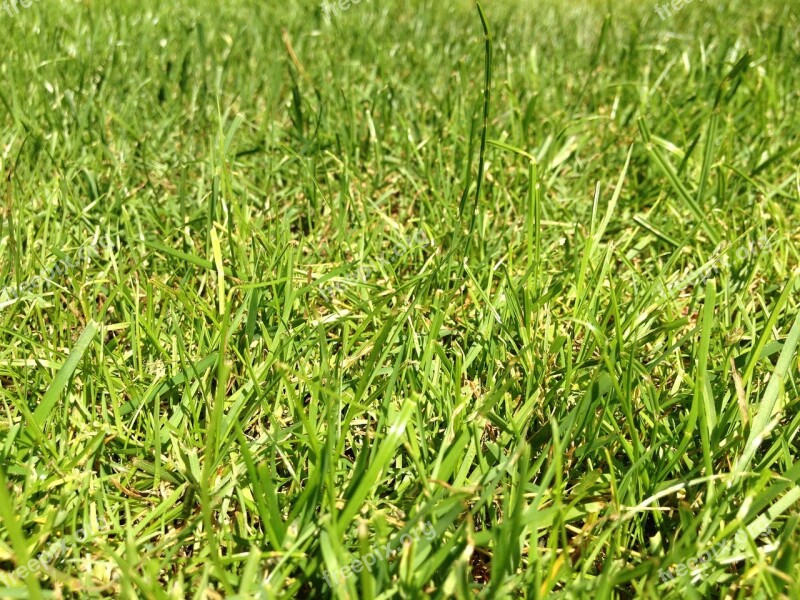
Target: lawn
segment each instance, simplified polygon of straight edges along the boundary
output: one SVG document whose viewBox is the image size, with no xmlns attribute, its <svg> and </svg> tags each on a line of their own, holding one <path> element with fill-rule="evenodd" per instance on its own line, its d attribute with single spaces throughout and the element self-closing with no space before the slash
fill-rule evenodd
<svg viewBox="0 0 800 600">
<path fill-rule="evenodd" d="M 340 598 L 385 600 L 391 598 L 800 598 L 800 549 L 800 3 L 775 0 L 683 1 L 513 0 L 394 0 L 257 2 L 253 0 L 8 0 L 0 8 L 0 592 L 0 598 Z"/>
</svg>

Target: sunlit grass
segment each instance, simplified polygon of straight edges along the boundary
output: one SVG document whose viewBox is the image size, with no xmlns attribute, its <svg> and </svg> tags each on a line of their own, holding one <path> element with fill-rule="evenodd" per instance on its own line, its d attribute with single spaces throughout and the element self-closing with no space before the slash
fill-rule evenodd
<svg viewBox="0 0 800 600">
<path fill-rule="evenodd" d="M 42 1 L 1 22 L 0 107 L 0 597 L 245 598 L 576 598 L 797 597 L 799 392 L 800 22 L 792 3 L 750 0 L 690 3 L 665 20 L 640 3 L 486 1 L 486 32 L 474 3 L 365 1 L 325 18 L 318 3 Z"/>
</svg>

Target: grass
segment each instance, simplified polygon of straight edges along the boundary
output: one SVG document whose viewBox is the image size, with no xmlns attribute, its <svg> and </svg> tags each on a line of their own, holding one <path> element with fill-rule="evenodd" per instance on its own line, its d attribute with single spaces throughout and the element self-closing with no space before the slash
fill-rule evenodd
<svg viewBox="0 0 800 600">
<path fill-rule="evenodd" d="M 796 598 L 800 542 L 800 358 L 800 245 L 800 11 L 791 3 L 768 0 L 692 3 L 663 21 L 648 3 L 485 1 L 481 14 L 471 2 L 367 0 L 326 18 L 315 2 L 51 1 L 2 17 L 0 109 L 0 598 L 702 598 Z"/>
</svg>

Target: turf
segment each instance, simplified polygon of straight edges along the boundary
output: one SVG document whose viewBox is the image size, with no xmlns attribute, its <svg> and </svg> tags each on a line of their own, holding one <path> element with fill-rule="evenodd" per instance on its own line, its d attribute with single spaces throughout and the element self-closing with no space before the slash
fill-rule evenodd
<svg viewBox="0 0 800 600">
<path fill-rule="evenodd" d="M 800 9 L 796 3 L 765 0 L 690 3 L 661 19 L 652 3 L 567 0 L 466 2 L 366 0 L 326 15 L 316 2 L 50 0 L 0 15 L 0 476 L 0 598 L 799 598 L 800 509 L 800 282 Z"/>
</svg>

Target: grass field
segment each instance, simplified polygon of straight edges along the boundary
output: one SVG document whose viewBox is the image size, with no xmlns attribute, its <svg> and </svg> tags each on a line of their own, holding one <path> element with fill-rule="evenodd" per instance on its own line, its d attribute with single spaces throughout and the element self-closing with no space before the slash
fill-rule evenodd
<svg viewBox="0 0 800 600">
<path fill-rule="evenodd" d="M 800 4 L 775 0 L 673 3 L 584 0 L 454 2 L 367 0 L 324 11 L 317 2 L 65 0 L 17 1 L 0 11 L 0 598 L 795 598 L 800 598 L 800 132 Z"/>
</svg>

